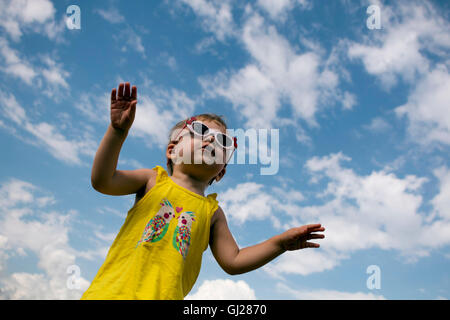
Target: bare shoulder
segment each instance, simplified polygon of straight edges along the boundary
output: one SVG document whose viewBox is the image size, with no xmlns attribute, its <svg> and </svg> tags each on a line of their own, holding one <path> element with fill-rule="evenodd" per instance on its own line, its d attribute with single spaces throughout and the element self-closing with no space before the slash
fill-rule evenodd
<svg viewBox="0 0 450 320">
<path fill-rule="evenodd" d="M 146 182 L 144 186 L 143 186 L 141 191 L 145 190 L 146 191 L 155 185 L 157 175 L 157 171 L 150 169 L 146 168 L 148 169 L 141 169 L 143 174 L 145 175 Z"/>
<path fill-rule="evenodd" d="M 150 169 L 148 169 L 149 173 L 148 174 L 148 180 L 147 184 L 150 190 L 155 184 L 157 175 L 158 174 L 156 170 Z"/>
<path fill-rule="evenodd" d="M 147 194 L 156 183 L 157 171 L 152 169 L 141 169 L 146 171 L 145 172 L 147 181 L 145 185 L 139 190 L 136 193 L 135 204 Z"/>
<path fill-rule="evenodd" d="M 224 219 L 226 220 L 225 215 L 221 207 L 219 205 L 217 209 L 214 213 L 211 219 L 211 221 L 210 226 L 213 227 L 216 222 L 221 220 Z"/>
</svg>

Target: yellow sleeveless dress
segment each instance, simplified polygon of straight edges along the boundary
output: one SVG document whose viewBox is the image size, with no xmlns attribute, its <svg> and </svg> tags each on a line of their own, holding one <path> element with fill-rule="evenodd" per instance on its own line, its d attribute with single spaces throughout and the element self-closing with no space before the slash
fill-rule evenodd
<svg viewBox="0 0 450 320">
<path fill-rule="evenodd" d="M 111 247 L 103 264 L 87 290 L 83 294 L 81 299 L 102 299 L 106 300 L 117 299 L 165 299 L 182 300 L 191 291 L 200 271 L 203 253 L 207 248 L 209 243 L 210 225 L 211 218 L 218 207 L 217 194 L 213 193 L 204 197 L 176 184 L 161 166 L 156 166 L 152 169 L 157 171 L 156 184 L 129 210 L 125 221 Z"/>
</svg>

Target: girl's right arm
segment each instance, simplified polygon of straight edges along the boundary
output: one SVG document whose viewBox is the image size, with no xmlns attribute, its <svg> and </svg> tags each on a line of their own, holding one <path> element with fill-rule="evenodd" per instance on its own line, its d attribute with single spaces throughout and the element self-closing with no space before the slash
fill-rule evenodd
<svg viewBox="0 0 450 320">
<path fill-rule="evenodd" d="M 121 83 L 118 88 L 118 92 L 117 97 L 115 87 L 111 93 L 111 121 L 96 153 L 92 169 L 91 178 L 91 182 L 94 189 L 102 193 L 110 195 L 125 195 L 135 193 L 139 191 L 155 173 L 154 170 L 148 169 L 126 170 L 116 170 L 119 154 L 122 146 L 127 136 L 129 130 L 134 120 L 137 100 L 137 89 L 134 85 L 130 93 L 130 82 L 125 84 Z"/>
</svg>

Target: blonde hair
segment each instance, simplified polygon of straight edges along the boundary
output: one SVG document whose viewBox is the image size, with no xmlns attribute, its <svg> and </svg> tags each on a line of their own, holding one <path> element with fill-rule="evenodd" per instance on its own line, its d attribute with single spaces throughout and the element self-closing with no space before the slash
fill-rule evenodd
<svg viewBox="0 0 450 320">
<path fill-rule="evenodd" d="M 205 120 L 214 121 L 220 125 L 227 129 L 227 125 L 225 121 L 225 117 L 223 115 L 219 115 L 212 113 L 202 113 L 204 114 L 200 114 L 193 116 L 195 117 L 199 120 Z M 169 139 L 168 143 L 173 143 L 177 141 L 172 140 L 175 130 L 180 129 L 183 127 L 187 119 L 185 119 L 180 121 L 172 127 L 169 133 Z M 167 158 L 167 168 L 170 176 L 173 172 L 173 164 L 171 159 Z M 210 186 L 214 180 L 214 177 L 209 183 Z"/>
</svg>

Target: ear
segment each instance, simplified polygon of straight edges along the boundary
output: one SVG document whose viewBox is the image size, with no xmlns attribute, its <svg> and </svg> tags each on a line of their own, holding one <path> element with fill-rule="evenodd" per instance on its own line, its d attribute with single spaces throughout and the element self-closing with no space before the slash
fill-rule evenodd
<svg viewBox="0 0 450 320">
<path fill-rule="evenodd" d="M 226 172 L 226 163 L 225 166 L 223 168 L 218 174 L 215 178 L 215 179 L 217 182 L 221 180 L 225 174 Z"/>
<path fill-rule="evenodd" d="M 177 143 L 170 142 L 167 147 L 166 150 L 166 158 L 167 160 L 166 164 L 169 171 L 171 171 L 172 172 L 169 172 L 170 175 L 173 174 L 174 161 L 172 161 L 176 156 L 174 148 L 175 148 L 176 144 Z M 170 169 L 171 167 L 171 170 Z"/>
<path fill-rule="evenodd" d="M 166 150 L 166 157 L 169 161 L 169 159 L 173 159 L 175 157 L 174 150 L 174 149 L 176 145 L 176 143 L 170 142 L 167 147 Z"/>
</svg>

